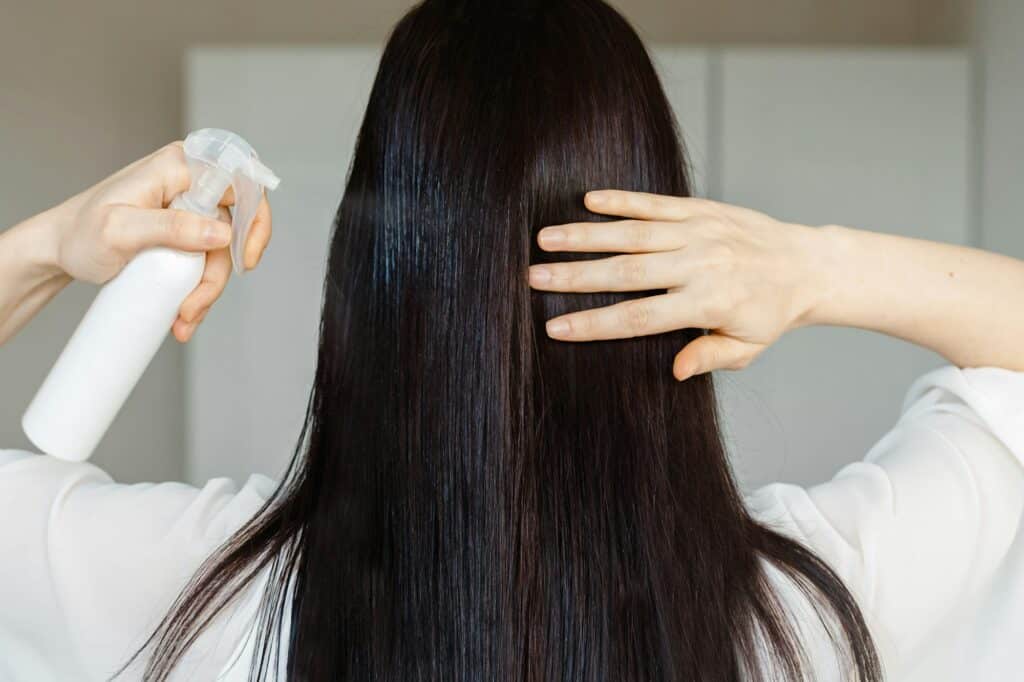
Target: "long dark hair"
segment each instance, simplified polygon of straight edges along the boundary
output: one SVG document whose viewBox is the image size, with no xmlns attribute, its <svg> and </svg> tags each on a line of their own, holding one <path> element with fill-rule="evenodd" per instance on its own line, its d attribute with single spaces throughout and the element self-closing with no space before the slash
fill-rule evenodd
<svg viewBox="0 0 1024 682">
<path fill-rule="evenodd" d="M 881 680 L 875 649 L 855 601 L 837 576 L 809 550 L 754 521 L 744 508 L 720 441 L 712 379 L 703 375 L 678 384 L 671 375 L 671 359 L 700 329 L 621 341 L 570 344 L 547 338 L 543 322 L 556 314 L 623 301 L 622 294 L 571 295 L 531 291 L 527 283 L 528 264 L 557 259 L 537 249 L 535 236 L 541 226 L 600 218 L 582 209 L 587 189 L 611 187 L 685 196 L 691 191 L 672 111 L 641 41 L 624 19 L 601 0 L 426 0 L 399 22 L 384 51 L 333 230 L 325 287 L 318 364 L 305 427 L 287 479 L 262 511 L 201 568 L 150 641 L 147 679 L 163 681 L 211 621 L 265 574 L 252 679 L 269 678 L 283 655 L 289 679 L 308 681 L 764 680 L 806 678 L 813 673 L 789 611 L 765 574 L 773 564 L 812 601 L 851 680 Z"/>
</svg>

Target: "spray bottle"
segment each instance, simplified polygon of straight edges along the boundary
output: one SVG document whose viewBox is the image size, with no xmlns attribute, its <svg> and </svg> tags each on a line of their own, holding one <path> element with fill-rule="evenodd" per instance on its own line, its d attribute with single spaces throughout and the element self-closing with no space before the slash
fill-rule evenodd
<svg viewBox="0 0 1024 682">
<path fill-rule="evenodd" d="M 205 266 L 206 255 L 165 248 L 151 248 L 136 255 L 117 276 L 103 286 L 23 416 L 22 425 L 27 436 L 43 452 L 64 460 L 83 461 L 89 458 L 161 345 L 178 314 L 181 304 L 200 282 Z M 251 146 L 238 135 L 224 130 L 206 129 L 191 133 L 183 144 L 192 180 L 190 189 L 174 199 L 170 206 L 217 219 L 219 204 L 229 185 L 234 188 L 235 204 L 232 213 L 231 254 L 235 273 L 242 274 L 245 241 L 265 189 L 275 190 L 280 181 L 258 158 Z"/>
</svg>

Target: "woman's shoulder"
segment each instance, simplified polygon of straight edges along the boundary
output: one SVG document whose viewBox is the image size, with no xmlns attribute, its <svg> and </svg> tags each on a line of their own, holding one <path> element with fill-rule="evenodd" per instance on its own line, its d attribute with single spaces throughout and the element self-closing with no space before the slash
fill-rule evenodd
<svg viewBox="0 0 1024 682">
<path fill-rule="evenodd" d="M 884 651 L 926 651 L 936 631 L 989 591 L 998 568 L 1016 553 L 1013 542 L 1024 511 L 1024 373 L 995 368 L 960 369 L 949 365 L 924 374 L 910 385 L 894 426 L 859 461 L 846 465 L 828 481 L 809 487 L 774 482 L 749 493 L 744 499 L 753 519 L 809 547 L 842 578 L 858 601 Z"/>
<path fill-rule="evenodd" d="M 94 464 L 66 462 L 22 451 L 0 450 L 0 518 L 18 521 L 0 525 L 0 555 L 20 557 L 17 562 L 0 562 L 0 602 L 10 618 L 35 617 L 18 625 L 23 631 L 31 621 L 41 627 L 30 639 L 41 649 L 53 648 L 51 656 L 96 677 L 108 677 L 143 643 L 203 561 L 264 507 L 278 485 L 267 476 L 253 475 L 240 486 L 225 477 L 211 480 L 199 487 L 177 482 L 119 484 Z M 232 634 L 222 631 L 214 651 L 205 652 L 210 666 L 215 667 L 230 654 Z"/>
<path fill-rule="evenodd" d="M 865 523 L 895 514 L 934 506 L 936 513 L 949 504 L 970 499 L 971 486 L 984 485 L 984 492 L 1015 491 L 1024 471 L 1024 373 L 997 368 L 962 369 L 944 365 L 917 378 L 907 389 L 901 410 L 893 425 L 860 460 L 845 465 L 829 480 L 809 487 L 782 482 L 769 483 L 745 494 L 744 500 L 751 515 L 758 521 L 816 545 L 836 543 L 839 547 L 857 544 Z M 898 495 L 900 508 L 893 507 Z"/>
</svg>

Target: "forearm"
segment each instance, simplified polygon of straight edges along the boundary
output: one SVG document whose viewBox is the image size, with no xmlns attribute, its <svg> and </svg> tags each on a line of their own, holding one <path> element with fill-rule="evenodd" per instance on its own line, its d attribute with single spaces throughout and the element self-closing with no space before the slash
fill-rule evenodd
<svg viewBox="0 0 1024 682">
<path fill-rule="evenodd" d="M 53 211 L 47 211 L 0 233 L 0 344 L 4 343 L 20 329 L 48 302 L 69 283 L 70 279 L 57 265 L 57 247 L 55 217 Z"/>
<path fill-rule="evenodd" d="M 805 321 L 810 324 L 850 326 L 877 331 L 929 348 L 960 367 L 993 366 L 1024 371 L 1024 261 L 976 249 L 838 227 L 819 229 L 819 264 L 822 274 L 821 295 Z"/>
</svg>

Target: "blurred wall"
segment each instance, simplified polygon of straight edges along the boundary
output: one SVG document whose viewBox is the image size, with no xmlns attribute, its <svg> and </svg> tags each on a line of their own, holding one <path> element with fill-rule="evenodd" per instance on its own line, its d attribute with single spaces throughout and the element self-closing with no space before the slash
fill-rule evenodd
<svg viewBox="0 0 1024 682">
<path fill-rule="evenodd" d="M 133 0 L 33 1 L 7 0 L 0 11 L 0 229 L 49 206 L 160 145 L 182 136 L 182 54 L 192 44 L 378 42 L 410 3 L 404 0 L 315 0 L 255 3 L 236 0 L 180 0 L 168 4 Z M 648 41 L 667 43 L 960 44 L 969 39 L 970 0 L 622 0 L 616 3 L 634 22 Z M 168 340 L 103 444 L 95 460 L 123 481 L 182 478 L 185 424 L 182 350 Z M 22 410 L 95 293 L 90 287 L 75 285 L 65 292 L 15 339 L 0 349 L 0 447 L 28 447 L 18 423 Z M 1008 6 L 1018 0 L 1000 0 Z"/>
<path fill-rule="evenodd" d="M 978 174 L 980 190 L 978 216 L 982 231 L 982 246 L 1024 259 L 1024 133 L 1021 128 L 1024 117 L 1024 41 L 1020 38 L 1024 32 L 1024 0 L 979 0 L 976 45 L 977 54 L 979 119 L 978 144 L 980 152 L 978 159 Z M 1009 301 L 1018 305 L 1024 298 L 1022 293 Z"/>
</svg>

